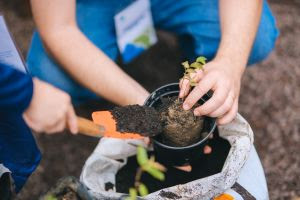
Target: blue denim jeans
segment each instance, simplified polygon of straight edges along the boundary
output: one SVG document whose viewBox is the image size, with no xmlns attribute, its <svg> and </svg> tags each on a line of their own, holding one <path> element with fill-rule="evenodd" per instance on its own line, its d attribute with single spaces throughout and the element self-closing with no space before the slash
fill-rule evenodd
<svg viewBox="0 0 300 200">
<path fill-rule="evenodd" d="M 162 1 L 158 0 L 151 0 L 151 6 L 154 23 L 156 28 L 174 33 L 178 36 L 181 47 L 186 57 L 192 59 L 200 55 L 207 57 L 209 59 L 213 58 L 219 45 L 221 37 L 219 15 L 218 0 L 166 0 Z M 113 16 L 130 4 L 134 0 L 105 0 L 101 1 L 95 0 L 76 0 L 76 12 L 77 22 L 82 32 L 100 49 L 108 56 L 115 61 L 119 54 L 116 39 Z M 75 102 L 80 102 L 98 97 L 94 94 L 74 81 L 47 53 L 44 48 L 39 34 L 36 31 L 33 36 L 31 45 L 27 59 L 28 66 L 33 76 L 36 76 L 64 90 L 70 94 Z M 251 64 L 256 63 L 266 58 L 273 48 L 278 35 L 278 31 L 275 24 L 275 20 L 266 1 L 264 1 L 262 16 L 257 34 L 248 63 Z"/>
</svg>

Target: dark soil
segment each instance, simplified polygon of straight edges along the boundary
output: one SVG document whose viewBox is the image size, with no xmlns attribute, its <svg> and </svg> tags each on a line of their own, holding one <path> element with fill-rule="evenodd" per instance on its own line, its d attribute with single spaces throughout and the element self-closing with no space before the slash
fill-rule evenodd
<svg viewBox="0 0 300 200">
<path fill-rule="evenodd" d="M 178 199 L 182 197 L 177 195 L 177 194 L 170 192 L 168 192 L 163 190 L 161 191 L 160 191 L 159 195 L 164 198 L 173 199 Z"/>
<path fill-rule="evenodd" d="M 271 200 L 289 200 L 300 195 L 300 153 L 300 108 L 299 104 L 300 94 L 300 20 L 299 16 L 300 10 L 300 0 L 270 0 L 270 5 L 276 18 L 281 34 L 274 51 L 266 61 L 246 69 L 242 82 L 239 106 L 239 111 L 250 124 L 255 134 L 255 145 L 265 170 Z M 98 143 L 97 139 L 79 135 L 75 137 L 65 130 L 64 134 L 53 135 L 49 136 L 36 133 L 36 139 L 43 154 L 43 158 L 38 168 L 29 179 L 27 183 L 16 199 L 22 200 L 29 200 L 36 199 L 56 183 L 59 178 L 69 175 L 79 177 L 83 164 Z M 130 65 L 122 68 L 144 86 L 148 91 L 152 91 L 162 85 L 177 81 L 182 74 L 180 62 L 186 59 L 181 57 L 180 49 L 175 37 L 165 32 L 159 31 L 158 35 L 160 40 L 158 44 L 142 55 Z M 0 11 L 3 13 L 21 51 L 25 58 L 30 41 L 34 25 L 31 17 L 27 0 L 0 0 Z M 77 114 L 90 118 L 91 111 L 112 109 L 112 105 L 104 101 L 95 101 L 75 109 Z"/>
<path fill-rule="evenodd" d="M 228 154 L 230 148 L 230 144 L 225 140 L 219 137 L 217 133 L 216 133 L 213 139 L 209 140 L 208 146 L 209 144 L 213 150 L 211 154 L 205 155 L 201 155 L 201 159 L 196 162 L 191 164 L 192 168 L 192 172 L 186 172 L 172 167 L 168 168 L 166 174 L 166 178 L 164 182 L 155 179 L 147 174 L 143 174 L 141 181 L 146 184 L 150 192 L 153 192 L 161 189 L 179 184 L 187 183 L 194 180 L 212 175 L 217 173 L 221 171 L 226 158 Z M 136 171 L 138 167 L 135 156 L 128 158 L 128 164 L 119 171 L 116 178 L 117 185 L 116 186 L 118 192 L 128 193 L 128 189 L 134 185 L 134 179 Z"/>
<path fill-rule="evenodd" d="M 162 142 L 171 146 L 175 146 L 182 147 L 190 145 L 195 143 L 202 139 L 201 131 L 203 128 L 204 117 L 196 117 L 193 113 L 193 108 L 187 111 L 183 110 L 182 105 L 183 101 L 175 96 L 170 98 L 161 98 L 162 103 L 157 110 L 158 110 L 160 114 L 160 118 L 163 124 Z M 195 107 L 199 106 L 197 103 Z"/>
<path fill-rule="evenodd" d="M 168 145 L 173 146 L 177 146 L 181 147 L 190 145 L 195 143 L 202 139 L 201 135 L 201 131 L 203 127 L 204 117 L 195 117 L 193 113 L 193 109 L 187 111 L 183 110 L 182 105 L 183 101 L 175 97 L 167 98 L 162 98 L 161 103 L 158 108 L 147 107 L 147 106 L 132 105 L 120 107 L 116 107 L 111 110 L 112 115 L 116 122 L 117 130 L 122 133 L 125 132 L 132 132 L 137 133 L 144 136 L 152 137 L 162 133 L 162 142 Z M 195 107 L 199 105 L 196 103 Z"/>
<path fill-rule="evenodd" d="M 160 122 L 159 113 L 153 108 L 151 108 L 146 106 L 132 105 L 128 105 L 130 106 L 119 107 L 115 107 L 115 108 L 111 110 L 113 117 L 116 121 L 117 127 L 117 131 L 121 132 L 129 132 L 138 133 L 141 135 L 149 137 L 154 136 L 162 132 L 162 123 Z"/>
<path fill-rule="evenodd" d="M 110 182 L 106 182 L 108 183 L 105 183 L 105 191 L 113 190 L 114 186 L 114 184 Z"/>
<path fill-rule="evenodd" d="M 64 177 L 60 179 L 55 184 L 55 185 L 51 187 L 48 192 L 39 198 L 41 200 L 47 200 L 52 199 L 51 197 L 55 198 L 57 200 L 81 200 L 82 198 L 81 199 L 82 195 L 84 198 L 82 199 L 85 199 L 87 190 L 75 177 Z"/>
<path fill-rule="evenodd" d="M 81 200 L 76 193 L 72 190 L 68 188 L 66 188 L 66 190 L 61 193 L 62 194 L 56 196 L 57 200 Z"/>
</svg>

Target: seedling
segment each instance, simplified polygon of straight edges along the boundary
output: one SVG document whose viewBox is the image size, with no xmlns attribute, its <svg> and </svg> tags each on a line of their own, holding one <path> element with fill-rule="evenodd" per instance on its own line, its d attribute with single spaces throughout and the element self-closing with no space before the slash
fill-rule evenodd
<svg viewBox="0 0 300 200">
<path fill-rule="evenodd" d="M 151 156 L 149 159 L 146 149 L 141 146 L 138 146 L 137 151 L 137 161 L 139 165 L 139 167 L 135 176 L 135 180 L 134 187 L 130 188 L 129 191 L 129 197 L 125 200 L 136 200 L 139 193 L 140 196 L 145 196 L 149 194 L 148 189 L 146 185 L 141 182 L 141 178 L 143 173 L 146 172 L 148 173 L 155 178 L 161 181 L 165 181 L 165 176 L 163 172 L 165 172 L 166 168 L 162 165 L 160 163 L 156 162 L 154 156 Z"/>
<path fill-rule="evenodd" d="M 57 198 L 51 195 L 48 195 L 44 198 L 47 200 L 57 200 Z"/>
<path fill-rule="evenodd" d="M 183 66 L 185 71 L 182 79 L 186 79 L 190 81 L 189 82 L 190 86 L 195 86 L 198 84 L 193 80 L 193 76 L 196 72 L 196 70 L 203 70 L 203 67 L 206 63 L 206 58 L 202 56 L 201 56 L 197 58 L 196 61 L 190 64 L 186 61 L 182 63 Z"/>
</svg>

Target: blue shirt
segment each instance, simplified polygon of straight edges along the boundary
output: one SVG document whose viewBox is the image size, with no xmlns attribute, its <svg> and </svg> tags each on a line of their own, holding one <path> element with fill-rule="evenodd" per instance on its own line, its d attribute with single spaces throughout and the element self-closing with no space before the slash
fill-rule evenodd
<svg viewBox="0 0 300 200">
<path fill-rule="evenodd" d="M 22 187 L 31 173 L 35 170 L 41 158 L 41 155 L 30 130 L 22 118 L 22 114 L 29 105 L 33 94 L 33 83 L 31 77 L 9 66 L 0 63 L 0 162 L 11 171 L 16 187 L 17 193 Z"/>
<path fill-rule="evenodd" d="M 178 37 L 181 50 L 185 59 L 194 60 L 199 56 L 204 56 L 210 60 L 214 57 L 218 49 L 221 37 L 218 0 L 151 0 L 151 10 L 155 27 L 159 29 L 174 33 Z M 114 21 L 114 16 L 135 1 L 133 0 L 76 0 L 76 22 L 79 28 L 83 33 L 96 47 L 100 49 L 109 57 L 113 60 L 117 59 L 119 54 Z M 27 64 L 32 74 L 42 80 L 46 81 L 70 94 L 74 103 L 82 103 L 92 99 L 98 98 L 97 95 L 85 88 L 74 80 L 53 58 L 44 47 L 42 39 L 37 31 L 35 31 L 32 41 L 27 60 Z M 273 48 L 278 35 L 275 20 L 268 5 L 266 0 L 264 0 L 263 10 L 260 23 L 249 61 L 249 65 L 255 63 L 265 58 Z"/>
</svg>

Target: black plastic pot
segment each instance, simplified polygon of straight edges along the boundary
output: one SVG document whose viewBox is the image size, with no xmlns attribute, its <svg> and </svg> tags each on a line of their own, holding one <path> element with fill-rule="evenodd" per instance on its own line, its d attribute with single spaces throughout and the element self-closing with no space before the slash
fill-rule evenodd
<svg viewBox="0 0 300 200">
<path fill-rule="evenodd" d="M 166 166 L 180 166 L 196 161 L 201 158 L 201 154 L 202 156 L 204 147 L 207 143 L 209 137 L 214 131 L 216 127 L 216 119 L 209 117 L 205 117 L 204 122 L 204 127 L 202 131 L 206 133 L 204 138 L 196 143 L 188 146 L 182 147 L 175 147 L 166 145 L 161 142 L 161 133 L 152 138 L 156 160 Z M 159 88 L 152 92 L 145 102 L 144 105 L 155 108 L 161 104 L 161 97 L 167 97 L 178 96 L 179 92 L 179 83 L 172 83 L 163 86 Z M 198 103 L 203 104 L 208 98 L 209 100 L 209 95 L 206 95 L 200 99 Z"/>
</svg>

